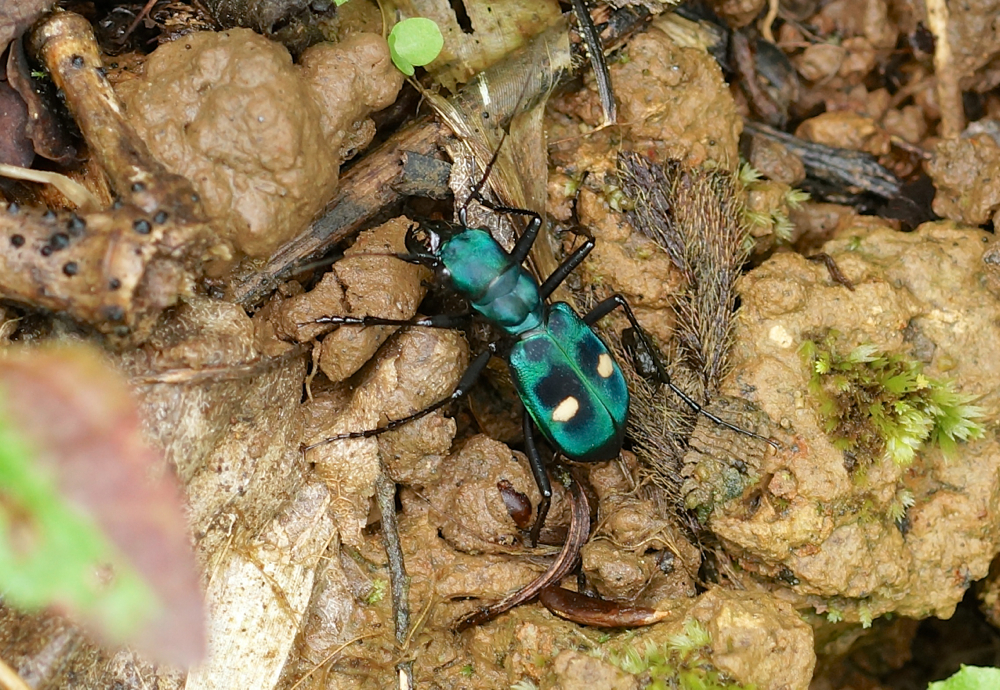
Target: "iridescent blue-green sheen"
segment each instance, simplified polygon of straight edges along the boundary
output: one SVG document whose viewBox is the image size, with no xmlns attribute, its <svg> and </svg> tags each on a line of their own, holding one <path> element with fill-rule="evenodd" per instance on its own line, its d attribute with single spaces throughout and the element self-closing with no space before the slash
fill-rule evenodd
<svg viewBox="0 0 1000 690">
<path fill-rule="evenodd" d="M 623 440 L 629 403 L 629 395 L 623 375 L 604 343 L 566 303 L 556 303 L 551 306 L 544 324 L 534 332 L 524 334 L 512 347 L 508 361 L 513 381 L 523 403 L 538 428 L 552 444 L 571 460 L 586 462 L 608 460 L 618 456 Z M 570 396 L 579 403 L 575 413 L 563 422 L 553 418 L 553 413 Z M 612 368 L 609 376 L 600 376 L 600 355 L 606 355 Z"/>
<path fill-rule="evenodd" d="M 508 335 L 515 336 L 539 327 L 542 322 L 544 310 L 536 281 L 518 264 L 513 263 L 509 256 L 487 231 L 477 229 L 467 229 L 448 239 L 441 247 L 439 258 L 450 275 L 451 284 L 457 292 L 468 299 L 473 310 L 496 325 Z"/>
</svg>

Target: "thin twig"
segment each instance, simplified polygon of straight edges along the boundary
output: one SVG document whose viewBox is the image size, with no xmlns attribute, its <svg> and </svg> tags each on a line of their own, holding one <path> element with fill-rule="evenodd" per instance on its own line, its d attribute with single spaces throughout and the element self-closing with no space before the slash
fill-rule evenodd
<svg viewBox="0 0 1000 690">
<path fill-rule="evenodd" d="M 776 43 L 773 35 L 772 28 L 774 22 L 778 15 L 780 6 L 780 0 L 768 0 L 768 12 L 761 21 L 760 26 L 760 31 L 763 38 L 770 43 Z"/>
<path fill-rule="evenodd" d="M 140 22 L 147 16 L 153 7 L 157 4 L 158 0 L 148 0 L 147 2 L 137 15 L 133 22 L 128 27 L 125 32 L 119 40 L 120 45 L 124 45 L 128 38 L 137 27 Z"/>
<path fill-rule="evenodd" d="M 521 589 L 494 603 L 475 610 L 459 620 L 454 628 L 458 632 L 481 625 L 495 618 L 501 614 L 537 596 L 543 589 L 558 582 L 573 569 L 579 558 L 581 548 L 590 536 L 590 520 L 589 503 L 581 485 L 577 480 L 573 478 L 570 489 L 571 504 L 572 508 L 570 526 L 564 544 L 558 556 L 543 574 Z"/>
<path fill-rule="evenodd" d="M 320 662 L 314 666 L 300 678 L 291 686 L 290 690 L 296 690 L 303 682 L 324 665 L 328 663 L 338 654 L 348 647 L 364 639 L 375 637 L 381 634 L 376 632 L 358 636 L 351 639 L 337 647 L 331 652 Z"/>
<path fill-rule="evenodd" d="M 394 615 L 395 637 L 401 648 L 405 646 L 408 638 L 410 623 L 409 594 L 409 579 L 406 573 L 403 552 L 398 531 L 395 503 L 396 484 L 382 468 L 376 480 L 376 497 L 381 513 L 382 534 L 388 558 L 392 604 Z M 404 658 L 396 666 L 399 676 L 399 690 L 406 690 L 413 687 L 412 668 L 412 661 Z"/>
</svg>

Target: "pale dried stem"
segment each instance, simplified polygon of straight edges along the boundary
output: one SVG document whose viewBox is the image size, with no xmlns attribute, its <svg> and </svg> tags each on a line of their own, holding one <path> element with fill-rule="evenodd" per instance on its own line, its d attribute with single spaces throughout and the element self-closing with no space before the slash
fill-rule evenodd
<svg viewBox="0 0 1000 690">
<path fill-rule="evenodd" d="M 939 135 L 943 138 L 956 138 L 965 128 L 965 117 L 958 77 L 956 73 L 948 33 L 949 12 L 945 0 L 926 0 L 928 27 L 935 37 L 934 67 L 937 78 L 937 92 L 941 117 Z"/>
<path fill-rule="evenodd" d="M 18 673 L 5 662 L 0 659 L 0 687 L 3 690 L 31 690 L 30 686 L 20 677 Z"/>
</svg>

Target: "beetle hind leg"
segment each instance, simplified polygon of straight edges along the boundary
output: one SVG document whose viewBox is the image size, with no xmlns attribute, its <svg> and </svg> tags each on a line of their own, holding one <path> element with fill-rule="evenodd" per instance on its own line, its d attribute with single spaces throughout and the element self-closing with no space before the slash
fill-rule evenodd
<svg viewBox="0 0 1000 690">
<path fill-rule="evenodd" d="M 534 438 L 534 422 L 526 410 L 523 419 L 523 428 L 525 443 L 525 450 L 534 479 L 541 496 L 537 509 L 535 521 L 529 533 L 530 545 L 533 547 L 537 545 L 539 535 L 550 507 L 552 494 L 551 484 L 548 476 L 546 464 L 542 458 Z"/>
<path fill-rule="evenodd" d="M 587 325 L 591 326 L 615 309 L 620 308 L 624 311 L 626 317 L 633 328 L 640 343 L 652 360 L 658 379 L 696 413 L 704 416 L 716 424 L 741 434 L 764 441 L 776 449 L 780 449 L 780 444 L 773 439 L 762 436 L 754 432 L 740 427 L 724 420 L 708 411 L 675 384 L 671 380 L 660 358 L 658 351 L 653 345 L 645 331 L 638 322 L 630 306 L 623 296 L 619 294 L 615 294 L 599 303 L 589 312 L 584 317 L 584 321 Z"/>
</svg>

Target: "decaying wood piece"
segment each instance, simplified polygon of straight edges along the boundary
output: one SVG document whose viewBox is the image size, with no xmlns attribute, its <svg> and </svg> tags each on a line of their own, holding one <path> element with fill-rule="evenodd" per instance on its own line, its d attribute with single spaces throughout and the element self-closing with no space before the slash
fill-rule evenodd
<svg viewBox="0 0 1000 690">
<path fill-rule="evenodd" d="M 47 66 L 94 155 L 101 164 L 120 199 L 109 210 L 81 215 L 34 211 L 10 205 L 0 215 L 0 296 L 33 306 L 64 312 L 115 337 L 142 341 L 163 309 L 176 303 L 179 295 L 189 292 L 203 260 L 228 257 L 228 249 L 219 244 L 200 207 L 199 198 L 188 180 L 170 173 L 156 161 L 123 116 L 121 107 L 104 73 L 91 26 L 81 15 L 58 11 L 36 26 L 29 40 L 30 50 Z"/>
<path fill-rule="evenodd" d="M 429 156 L 438 151 L 439 144 L 447 136 L 444 127 L 429 118 L 424 118 L 399 131 L 349 169 L 341 178 L 337 194 L 327 206 L 324 214 L 305 231 L 278 249 L 264 265 L 245 275 L 234 279 L 230 286 L 229 298 L 245 307 L 252 307 L 261 301 L 283 280 L 287 279 L 299 265 L 319 256 L 360 229 L 384 209 L 402 199 L 394 184 L 400 177 L 406 155 L 412 153 Z"/>
<path fill-rule="evenodd" d="M 780 142 L 791 152 L 800 157 L 809 176 L 830 183 L 838 189 L 846 187 L 848 191 L 859 190 L 890 200 L 900 194 L 901 183 L 897 177 L 883 166 L 871 155 L 865 152 L 833 147 L 807 141 L 757 122 L 746 121 L 744 127 L 746 132 L 755 136 L 761 136 Z"/>
<path fill-rule="evenodd" d="M 326 212 L 306 231 L 280 248 L 264 266 L 232 281 L 229 298 L 248 308 L 258 305 L 280 282 L 294 273 L 295 268 L 321 255 L 400 202 L 403 195 L 397 190 L 406 154 L 432 155 L 457 142 L 444 125 L 428 117 L 420 119 L 396 133 L 354 165 L 342 176 L 336 197 L 328 204 Z M 644 27 L 650 16 L 643 8 L 626 7 L 611 14 L 600 38 L 606 50 L 614 47 Z M 539 98 L 554 85 L 545 79 L 528 80 L 532 87 L 506 99 L 511 109 Z M 585 63 L 583 43 L 571 43 L 574 65 Z M 490 121 L 506 122 L 514 112 L 510 111 L 490 114 Z M 567 70 L 558 83 L 564 83 L 572 77 L 572 71 Z M 504 73 L 505 67 L 501 64 L 493 67 L 496 73 Z M 492 85 L 498 96 L 503 88 Z M 510 59 L 516 60 L 520 57 L 515 53 Z"/>
</svg>

